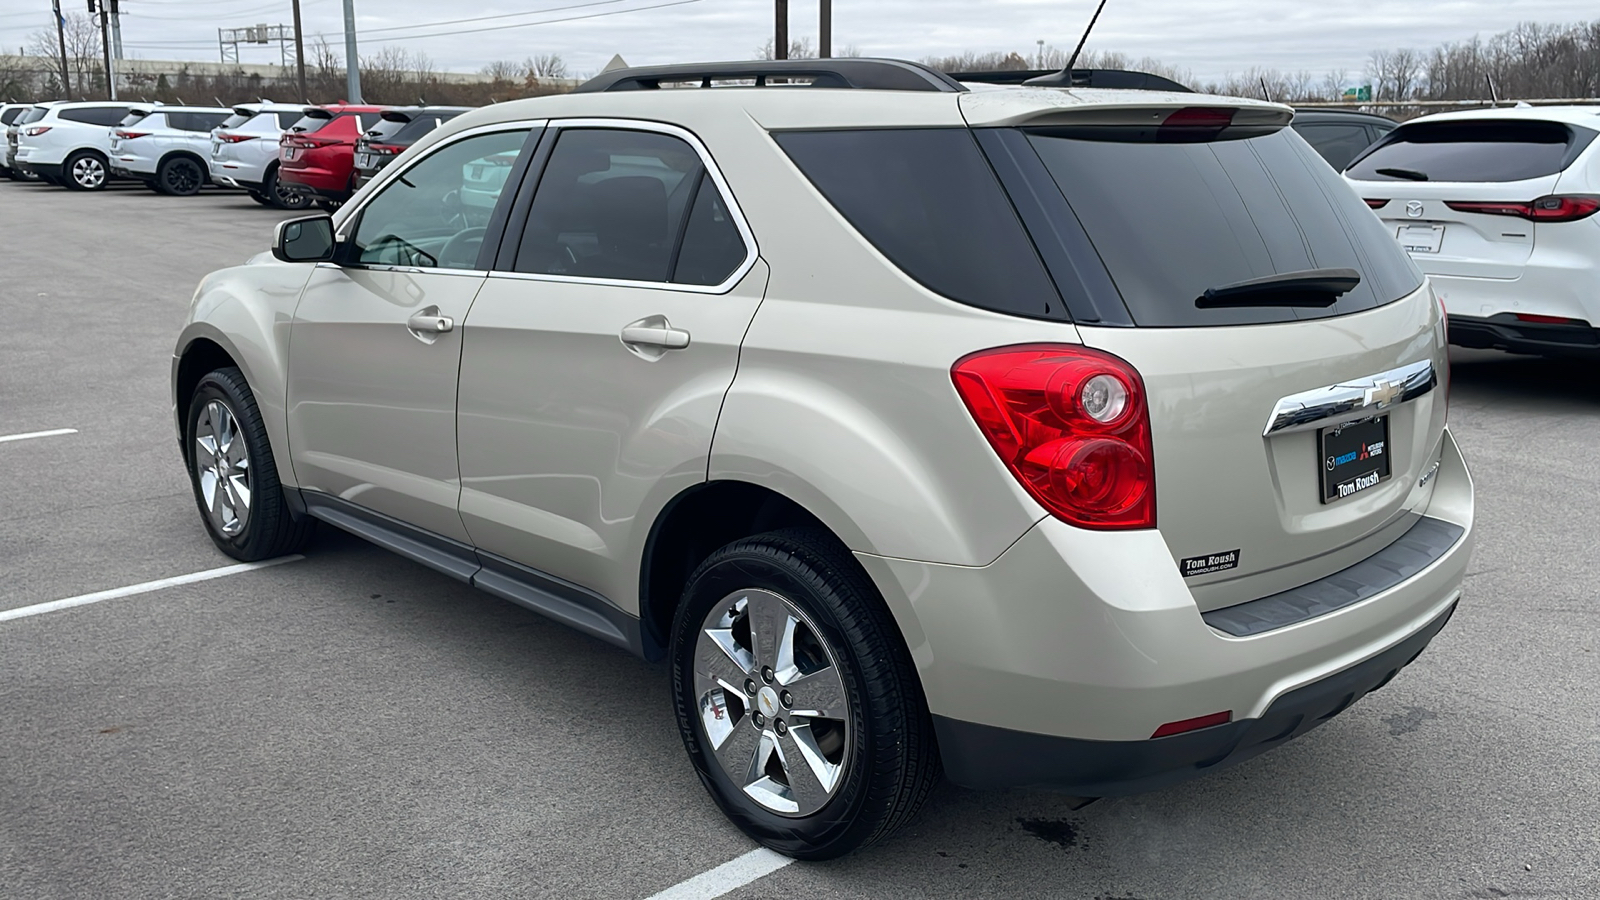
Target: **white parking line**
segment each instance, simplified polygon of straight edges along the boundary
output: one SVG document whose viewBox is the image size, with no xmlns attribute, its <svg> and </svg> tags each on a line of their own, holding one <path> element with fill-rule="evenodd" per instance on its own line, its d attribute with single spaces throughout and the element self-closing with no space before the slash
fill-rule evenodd
<svg viewBox="0 0 1600 900">
<path fill-rule="evenodd" d="M 168 588 L 211 580 L 300 560 L 305 557 L 296 554 L 259 562 L 240 564 L 183 575 L 24 607 L 0 611 L 0 622 L 28 617 L 70 608 L 157 591 Z"/>
<path fill-rule="evenodd" d="M 67 428 L 0 436 L 0 443 L 10 442 L 78 433 L 77 429 Z"/>
<path fill-rule="evenodd" d="M 796 861 L 766 848 L 758 848 L 717 867 L 678 884 L 652 896 L 647 900 L 713 900 L 761 878 Z"/>
</svg>

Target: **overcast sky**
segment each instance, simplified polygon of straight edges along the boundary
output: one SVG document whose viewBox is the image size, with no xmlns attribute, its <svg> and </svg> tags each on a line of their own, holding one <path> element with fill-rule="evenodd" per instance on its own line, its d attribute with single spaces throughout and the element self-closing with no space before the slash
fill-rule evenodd
<svg viewBox="0 0 1600 900">
<path fill-rule="evenodd" d="M 1600 5 L 1593 0 L 1442 0 L 1435 2 L 1310 2 L 1306 0 L 1111 0 L 1088 46 L 1155 58 L 1190 69 L 1199 82 L 1255 65 L 1322 74 L 1342 68 L 1358 73 L 1373 48 L 1422 47 L 1503 31 L 1522 21 L 1569 23 L 1600 18 Z M 593 74 L 616 52 L 634 64 L 752 57 L 773 31 L 772 0 L 522 0 L 471 2 L 440 0 L 354 0 L 363 54 L 394 44 L 425 52 L 441 70 L 474 71 L 490 61 L 553 52 L 563 55 L 574 74 Z M 990 50 L 1033 52 L 1037 39 L 1070 50 L 1091 14 L 1096 0 L 834 0 L 834 46 L 856 45 L 864 54 L 910 58 Z M 217 61 L 216 28 L 292 22 L 289 0 L 122 0 L 124 40 L 129 57 Z M 48 0 L 0 0 L 0 43 L 12 50 L 52 22 Z M 305 29 L 338 45 L 342 40 L 342 0 L 302 0 Z M 816 38 L 818 0 L 790 0 L 791 36 Z M 276 63 L 276 49 L 246 48 L 242 62 Z M 85 11 L 84 0 L 61 0 L 64 10 Z M 451 24 L 431 24 L 492 16 L 506 17 Z"/>
</svg>

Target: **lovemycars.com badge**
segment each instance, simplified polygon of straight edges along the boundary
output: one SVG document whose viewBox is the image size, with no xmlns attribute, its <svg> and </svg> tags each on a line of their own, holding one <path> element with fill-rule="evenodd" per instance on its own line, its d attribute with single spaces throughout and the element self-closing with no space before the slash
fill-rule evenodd
<svg viewBox="0 0 1600 900">
<path fill-rule="evenodd" d="M 1180 569 L 1183 577 L 1190 577 L 1218 572 L 1236 568 L 1239 563 L 1240 549 L 1210 554 L 1205 556 L 1180 559 Z"/>
</svg>

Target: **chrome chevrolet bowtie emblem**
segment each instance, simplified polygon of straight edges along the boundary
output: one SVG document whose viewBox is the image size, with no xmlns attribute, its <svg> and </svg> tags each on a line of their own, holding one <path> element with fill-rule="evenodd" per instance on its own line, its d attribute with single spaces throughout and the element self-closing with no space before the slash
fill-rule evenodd
<svg viewBox="0 0 1600 900">
<path fill-rule="evenodd" d="M 1424 207 L 1422 203 L 1418 201 L 1411 201 L 1406 204 L 1405 210 L 1408 217 L 1415 218 L 1419 218 L 1423 215 Z"/>
<path fill-rule="evenodd" d="M 1365 402 L 1367 407 L 1386 408 L 1401 398 L 1405 387 L 1397 382 L 1381 381 L 1366 391 Z"/>
</svg>

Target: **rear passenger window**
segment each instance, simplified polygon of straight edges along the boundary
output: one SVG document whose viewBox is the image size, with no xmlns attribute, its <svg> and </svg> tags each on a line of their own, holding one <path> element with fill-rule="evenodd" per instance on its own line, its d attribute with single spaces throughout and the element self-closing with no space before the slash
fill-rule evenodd
<svg viewBox="0 0 1600 900">
<path fill-rule="evenodd" d="M 1341 171 L 1362 151 L 1372 142 L 1365 124 L 1309 124 L 1294 126 L 1296 131 L 1337 171 Z"/>
<path fill-rule="evenodd" d="M 173 112 L 166 115 L 169 126 L 177 130 L 198 133 L 208 133 L 213 129 L 222 125 L 228 118 L 227 113 L 215 112 Z"/>
<path fill-rule="evenodd" d="M 745 258 L 748 249 L 695 149 L 679 138 L 659 133 L 613 129 L 569 129 L 561 132 L 538 186 L 514 267 L 518 272 L 637 281 L 714 285 L 728 278 Z"/>
<path fill-rule="evenodd" d="M 1405 125 L 1391 133 L 1373 151 L 1349 168 L 1348 176 L 1365 181 L 1508 182 L 1550 176 L 1565 170 L 1594 139 L 1597 131 L 1553 122 L 1490 120 L 1470 120 L 1453 122 L 1422 122 Z"/>
<path fill-rule="evenodd" d="M 69 121 L 108 127 L 116 126 L 130 112 L 128 107 L 96 107 L 63 110 L 58 113 L 58 118 Z"/>
<path fill-rule="evenodd" d="M 1062 317 L 1063 305 L 1026 232 L 969 130 L 929 129 L 792 132 L 774 135 L 779 145 L 845 219 L 897 267 L 929 289 L 959 302 L 995 311 L 1034 317 Z"/>
</svg>

